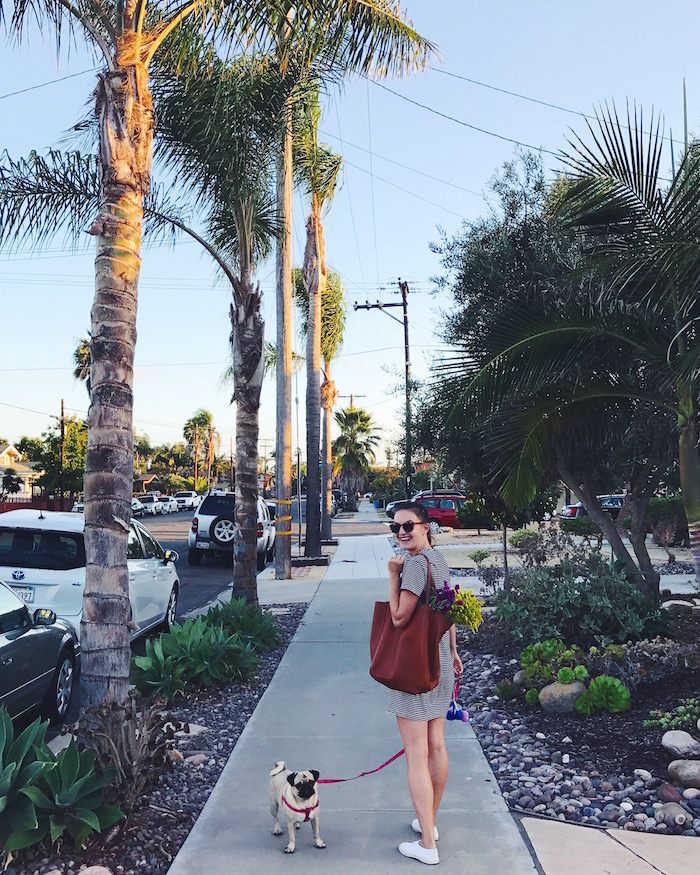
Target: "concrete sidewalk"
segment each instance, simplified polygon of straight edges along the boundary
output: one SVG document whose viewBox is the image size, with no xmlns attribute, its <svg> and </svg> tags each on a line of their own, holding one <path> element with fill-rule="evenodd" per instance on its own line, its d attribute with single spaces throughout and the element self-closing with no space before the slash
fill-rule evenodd
<svg viewBox="0 0 700 875">
<path fill-rule="evenodd" d="M 386 563 L 392 552 L 387 536 L 343 539 L 278 670 L 245 729 L 192 832 L 169 870 L 169 875 L 228 875 L 232 872 L 271 875 L 294 872 L 356 875 L 359 870 L 375 875 L 416 870 L 421 864 L 401 857 L 396 848 L 401 841 L 415 840 L 410 825 L 414 815 L 407 790 L 404 759 L 399 760 L 374 776 L 321 788 L 321 834 L 328 847 L 322 851 L 314 848 L 310 824 L 301 826 L 294 856 L 284 855 L 285 838 L 272 836 L 268 796 L 268 775 L 276 760 L 283 759 L 292 769 L 317 768 L 323 778 L 350 777 L 380 765 L 402 748 L 394 717 L 385 712 L 386 692 L 368 676 L 368 639 L 374 600 L 387 597 Z M 529 875 L 537 870 L 523 838 L 505 805 L 492 772 L 469 725 L 455 722 L 446 725 L 452 772 L 439 814 L 441 872 L 458 874 L 502 872 L 505 861 L 509 875 Z"/>
<path fill-rule="evenodd" d="M 388 536 L 380 536 L 343 538 L 276 673 L 237 744 L 193 830 L 169 870 L 169 875 L 231 875 L 279 875 L 297 872 L 324 875 L 356 875 L 360 871 L 374 875 L 418 871 L 421 865 L 398 854 L 398 843 L 416 839 L 409 825 L 414 816 L 406 784 L 405 761 L 401 758 L 377 774 L 321 788 L 321 834 L 328 847 L 324 850 L 315 849 L 310 824 L 301 825 L 295 855 L 284 855 L 286 837 L 272 837 L 268 797 L 268 772 L 280 758 L 292 769 L 317 768 L 323 778 L 348 778 L 382 764 L 402 747 L 394 717 L 385 712 L 386 691 L 369 677 L 368 639 L 374 600 L 387 598 L 386 564 L 392 552 Z M 510 875 L 682 875 L 697 870 L 698 839 L 593 829 L 510 814 L 470 725 L 448 721 L 446 728 L 451 773 L 439 813 L 441 873 L 479 875 L 506 872 Z M 361 512 L 369 517 L 374 509 L 361 504 Z"/>
</svg>

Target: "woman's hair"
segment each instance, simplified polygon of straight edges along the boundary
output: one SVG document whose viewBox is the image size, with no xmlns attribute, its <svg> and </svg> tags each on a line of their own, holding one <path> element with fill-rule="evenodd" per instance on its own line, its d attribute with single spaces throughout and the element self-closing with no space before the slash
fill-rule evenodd
<svg viewBox="0 0 700 875">
<path fill-rule="evenodd" d="M 394 508 L 394 512 L 401 510 L 411 511 L 417 516 L 420 523 L 429 523 L 429 516 L 427 508 L 421 504 L 414 501 L 406 500 L 396 504 Z M 432 546 L 433 542 L 431 533 L 429 528 L 427 535 L 429 544 Z"/>
</svg>

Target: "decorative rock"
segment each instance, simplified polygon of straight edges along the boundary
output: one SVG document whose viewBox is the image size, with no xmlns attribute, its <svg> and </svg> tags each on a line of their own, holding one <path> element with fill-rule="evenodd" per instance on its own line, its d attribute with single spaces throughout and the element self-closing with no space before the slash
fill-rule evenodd
<svg viewBox="0 0 700 875">
<path fill-rule="evenodd" d="M 81 875 L 112 875 L 111 871 L 105 867 L 97 865 L 99 866 L 91 866 L 85 869 L 81 869 Z"/>
<path fill-rule="evenodd" d="M 693 613 L 693 605 L 689 602 L 681 600 L 669 600 L 662 603 L 661 607 L 669 612 L 668 613 L 675 616 Z"/>
<path fill-rule="evenodd" d="M 521 669 L 521 670 L 517 671 L 513 677 L 512 682 L 515 685 L 520 686 L 524 686 L 526 680 L 525 675 L 525 671 Z"/>
<path fill-rule="evenodd" d="M 548 713 L 568 713 L 574 710 L 576 702 L 585 691 L 586 687 L 581 681 L 575 681 L 570 684 L 562 684 L 558 682 L 545 686 L 540 692 L 539 698 L 539 702 L 544 711 Z"/>
<path fill-rule="evenodd" d="M 657 791 L 657 795 L 660 801 L 664 803 L 669 803 L 673 802 L 677 803 L 681 801 L 681 796 L 678 790 L 671 783 L 665 783 L 660 785 Z M 670 766 L 669 768 L 669 775 L 670 773 Z"/>
<path fill-rule="evenodd" d="M 638 778 L 642 781 L 646 783 L 647 781 L 651 781 L 653 777 L 651 773 L 647 770 L 643 769 L 634 769 L 634 776 Z"/>
<path fill-rule="evenodd" d="M 210 759 L 206 754 L 200 753 L 189 756 L 185 759 L 185 763 L 189 765 L 199 765 L 206 762 Z"/>
<path fill-rule="evenodd" d="M 700 744 L 687 732 L 680 730 L 671 730 L 664 733 L 661 744 L 675 759 L 689 759 L 700 757 Z"/>
<path fill-rule="evenodd" d="M 675 782 L 680 784 L 684 787 L 696 788 L 700 789 L 700 762 L 692 760 L 673 760 L 668 767 L 668 773 L 670 778 Z M 679 801 L 677 800 L 667 800 L 670 801 Z"/>
<path fill-rule="evenodd" d="M 656 812 L 655 817 L 659 822 L 665 823 L 667 827 L 682 827 L 692 819 L 686 810 L 680 804 L 673 802 L 667 802 Z"/>
<path fill-rule="evenodd" d="M 572 743 L 572 739 L 568 736 L 567 736 L 562 739 L 562 744 L 568 744 Z"/>
<path fill-rule="evenodd" d="M 682 792 L 682 797 L 686 800 L 694 800 L 700 797 L 700 789 L 696 788 L 687 788 Z"/>
<path fill-rule="evenodd" d="M 168 756 L 171 762 L 184 762 L 184 756 L 179 750 L 175 749 L 168 750 Z"/>
</svg>

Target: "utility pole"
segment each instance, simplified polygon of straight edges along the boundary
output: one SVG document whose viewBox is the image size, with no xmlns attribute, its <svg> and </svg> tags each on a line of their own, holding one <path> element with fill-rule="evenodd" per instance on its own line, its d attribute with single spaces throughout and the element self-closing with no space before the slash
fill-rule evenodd
<svg viewBox="0 0 700 875">
<path fill-rule="evenodd" d="M 60 451 L 60 473 L 59 477 L 60 497 L 60 510 L 64 511 L 64 481 L 65 459 L 65 418 L 64 401 L 62 398 L 61 403 L 61 411 L 60 424 L 61 428 Z"/>
<path fill-rule="evenodd" d="M 338 398 L 350 398 L 350 409 L 354 409 L 354 400 L 357 396 L 357 398 L 363 398 L 367 396 L 363 395 L 356 395 L 352 393 L 349 395 L 338 395 Z"/>
<path fill-rule="evenodd" d="M 411 438 L 412 421 L 411 406 L 411 387 L 409 342 L 408 301 L 409 288 L 407 282 L 402 282 L 399 277 L 399 288 L 402 298 L 402 303 L 385 303 L 378 301 L 374 304 L 367 302 L 363 305 L 354 302 L 354 311 L 362 309 L 368 310 L 377 309 L 386 312 L 387 308 L 402 307 L 403 311 L 403 318 L 405 353 L 405 384 L 406 410 L 405 414 L 406 424 L 405 447 L 405 499 L 410 499 L 412 491 L 411 483 L 412 479 L 412 464 L 411 457 L 412 453 Z M 400 320 L 388 312 L 385 314 L 401 324 Z"/>
</svg>

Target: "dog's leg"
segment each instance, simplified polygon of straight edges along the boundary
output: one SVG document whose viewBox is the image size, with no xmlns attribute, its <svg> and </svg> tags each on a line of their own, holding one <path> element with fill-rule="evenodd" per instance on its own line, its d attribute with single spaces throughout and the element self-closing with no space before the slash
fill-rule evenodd
<svg viewBox="0 0 700 875">
<path fill-rule="evenodd" d="M 289 818 L 287 822 L 288 828 L 288 834 L 289 840 L 288 844 L 285 849 L 285 853 L 289 854 L 294 853 L 295 849 L 296 834 L 296 824 Z"/>
<path fill-rule="evenodd" d="M 281 826 L 279 822 L 278 814 L 279 810 L 279 805 L 276 799 L 271 800 L 270 811 L 274 821 L 273 828 L 273 835 L 281 835 L 283 831 Z"/>
<path fill-rule="evenodd" d="M 325 842 L 321 839 L 320 834 L 320 826 L 318 814 L 317 812 L 316 815 L 312 820 L 312 826 L 315 843 L 317 848 L 322 849 L 326 847 Z"/>
</svg>

